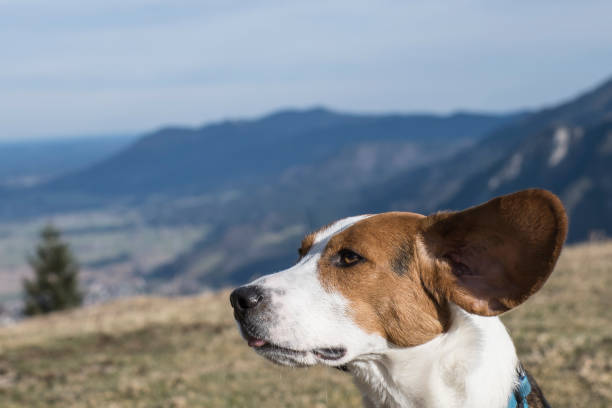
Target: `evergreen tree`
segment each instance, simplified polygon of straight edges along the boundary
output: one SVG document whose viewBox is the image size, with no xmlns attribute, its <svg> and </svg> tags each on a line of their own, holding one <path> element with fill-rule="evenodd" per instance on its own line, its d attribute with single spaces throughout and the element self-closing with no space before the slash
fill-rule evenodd
<svg viewBox="0 0 612 408">
<path fill-rule="evenodd" d="M 74 307 L 81 305 L 83 296 L 78 287 L 78 265 L 74 258 L 68 245 L 61 240 L 60 232 L 50 224 L 40 232 L 41 241 L 37 247 L 34 255 L 28 257 L 29 264 L 36 274 L 32 280 L 24 279 L 23 283 L 24 289 L 24 315 L 30 315 L 42 314 Z"/>
</svg>

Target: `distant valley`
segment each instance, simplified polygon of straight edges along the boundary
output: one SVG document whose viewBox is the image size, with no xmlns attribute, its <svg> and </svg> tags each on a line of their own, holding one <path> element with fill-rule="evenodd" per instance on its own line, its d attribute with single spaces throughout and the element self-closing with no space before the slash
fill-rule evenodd
<svg viewBox="0 0 612 408">
<path fill-rule="evenodd" d="M 88 164 L 67 172 L 58 172 L 46 182 L 30 186 L 4 186 L 0 206 L 0 279 L 4 282 L 0 296 L 11 302 L 17 300 L 21 278 L 27 274 L 26 255 L 34 246 L 38 229 L 51 220 L 65 233 L 82 265 L 82 278 L 91 302 L 142 292 L 169 293 L 197 292 L 206 287 L 231 284 L 249 263 L 273 254 L 279 256 L 279 250 L 315 226 L 346 213 L 350 207 L 341 197 L 364 186 L 384 180 L 399 172 L 415 168 L 449 156 L 474 144 L 490 131 L 516 119 L 521 114 L 499 115 L 459 113 L 452 115 L 352 115 L 317 108 L 308 110 L 285 110 L 254 120 L 218 122 L 197 128 L 166 128 L 143 136 L 101 159 L 92 157 Z M 245 240 L 241 257 L 228 255 L 238 243 L 233 241 L 232 235 Z M 183 264 L 189 272 L 175 274 L 173 265 Z M 296 249 L 292 248 L 280 259 L 293 258 Z M 261 233 L 261 239 L 251 242 L 256 233 Z"/>
</svg>

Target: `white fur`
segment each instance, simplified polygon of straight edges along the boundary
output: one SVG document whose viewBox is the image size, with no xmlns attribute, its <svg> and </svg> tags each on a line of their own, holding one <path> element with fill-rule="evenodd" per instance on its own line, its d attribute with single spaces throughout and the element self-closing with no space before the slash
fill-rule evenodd
<svg viewBox="0 0 612 408">
<path fill-rule="evenodd" d="M 364 404 L 369 407 L 442 407 L 446 408 L 461 407 L 487 408 L 506 407 L 516 376 L 517 356 L 512 342 L 504 326 L 497 317 L 483 317 L 469 314 L 453 304 L 452 311 L 452 324 L 450 330 L 426 343 L 412 348 L 392 348 L 381 353 L 374 353 L 362 356 L 349 364 L 349 369 L 354 376 L 356 384 L 364 396 Z"/>
<path fill-rule="evenodd" d="M 339 293 L 330 293 L 323 288 L 318 278 L 317 266 L 321 253 L 332 236 L 367 216 L 357 216 L 338 221 L 325 230 L 318 232 L 311 249 L 298 264 L 287 270 L 263 277 L 251 283 L 270 290 L 274 310 L 280 317 L 282 324 L 272 325 L 268 328 L 270 336 L 267 340 L 279 346 L 302 351 L 309 351 L 319 348 L 331 348 L 340 346 L 347 349 L 347 353 L 342 359 L 331 362 L 318 358 L 311 352 L 293 362 L 299 365 L 309 365 L 320 363 L 342 365 L 367 352 L 387 349 L 387 342 L 380 336 L 366 333 L 353 322 L 349 315 L 348 301 Z"/>
<path fill-rule="evenodd" d="M 517 358 L 513 344 L 501 321 L 496 317 L 483 317 L 470 314 L 452 304 L 452 317 L 450 329 L 427 343 L 415 347 L 400 348 L 388 343 L 382 336 L 367 333 L 352 321 L 349 312 L 349 302 L 339 293 L 331 293 L 323 288 L 318 278 L 317 264 L 324 249 L 331 237 L 366 217 L 360 216 L 340 220 L 316 235 L 311 251 L 296 265 L 284 271 L 261 278 L 251 283 L 270 290 L 272 308 L 278 321 L 268 326 L 269 336 L 266 340 L 281 347 L 302 351 L 301 355 L 277 362 L 293 365 L 313 365 L 319 363 L 334 365 L 348 364 L 349 371 L 354 375 L 356 384 L 363 394 L 364 404 L 369 407 L 442 407 L 501 408 L 506 406 L 516 375 Z M 343 359 L 332 361 L 320 359 L 312 350 L 327 347 L 345 347 L 347 352 Z"/>
</svg>

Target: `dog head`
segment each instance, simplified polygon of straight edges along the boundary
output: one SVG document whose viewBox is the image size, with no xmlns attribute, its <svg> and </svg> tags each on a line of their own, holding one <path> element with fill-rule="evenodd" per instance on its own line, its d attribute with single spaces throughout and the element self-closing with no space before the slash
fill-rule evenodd
<svg viewBox="0 0 612 408">
<path fill-rule="evenodd" d="M 520 304 L 542 287 L 555 265 L 567 233 L 567 219 L 562 205 L 557 197 L 543 190 L 527 190 L 496 198 L 484 204 L 458 212 L 442 212 L 427 217 L 413 213 L 395 212 L 346 218 L 331 224 L 305 237 L 299 250 L 300 257 L 296 265 L 286 270 L 263 277 L 233 291 L 230 300 L 242 335 L 256 352 L 279 364 L 305 366 L 321 363 L 338 366 L 360 357 L 398 347 L 413 347 L 427 342 L 445 331 L 450 325 L 450 303 L 456 304 L 467 312 L 487 316 L 498 315 Z"/>
</svg>

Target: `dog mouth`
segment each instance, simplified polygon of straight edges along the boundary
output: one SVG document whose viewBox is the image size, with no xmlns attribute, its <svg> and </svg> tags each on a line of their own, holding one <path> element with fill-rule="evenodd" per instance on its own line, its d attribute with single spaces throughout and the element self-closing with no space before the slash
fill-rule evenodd
<svg viewBox="0 0 612 408">
<path fill-rule="evenodd" d="M 313 349 L 311 352 L 319 358 L 325 360 L 333 361 L 338 360 L 342 358 L 346 355 L 346 349 L 341 347 L 335 347 L 331 348 L 323 348 Z"/>
<path fill-rule="evenodd" d="M 345 356 L 347 351 L 344 347 L 325 347 L 308 350 L 298 350 L 285 347 L 269 342 L 265 340 L 247 335 L 246 337 L 248 345 L 255 350 L 264 354 L 271 353 L 297 357 L 305 356 L 310 352 L 318 358 L 322 360 L 331 361 L 339 360 Z"/>
</svg>

